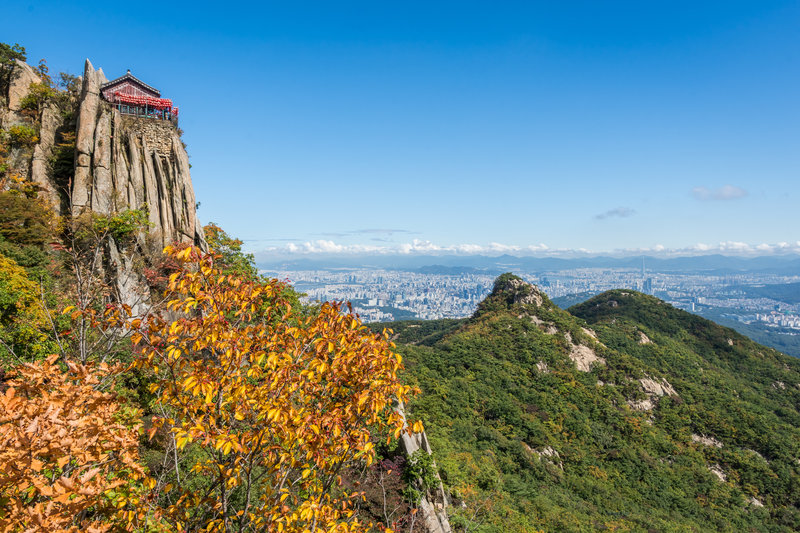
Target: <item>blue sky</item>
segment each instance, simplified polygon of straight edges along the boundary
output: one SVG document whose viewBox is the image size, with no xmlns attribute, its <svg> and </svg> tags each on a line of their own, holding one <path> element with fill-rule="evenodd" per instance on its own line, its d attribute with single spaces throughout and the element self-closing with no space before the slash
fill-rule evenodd
<svg viewBox="0 0 800 533">
<path fill-rule="evenodd" d="M 250 250 L 274 249 L 288 252 L 423 251 L 550 253 L 559 250 L 679 249 L 750 250 L 765 243 L 783 250 L 798 248 L 800 184 L 800 31 L 800 3 L 787 1 L 629 2 L 293 2 L 153 4 L 152 12 L 117 2 L 4 2 L 3 41 L 23 43 L 32 63 L 44 56 L 53 70 L 80 73 L 86 56 L 112 79 L 128 69 L 179 104 L 202 221 L 213 221 L 247 242 Z"/>
</svg>

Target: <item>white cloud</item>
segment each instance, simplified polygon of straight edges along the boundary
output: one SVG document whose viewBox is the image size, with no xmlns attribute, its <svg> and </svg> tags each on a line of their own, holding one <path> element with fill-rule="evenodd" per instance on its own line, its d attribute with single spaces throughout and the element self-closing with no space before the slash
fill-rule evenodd
<svg viewBox="0 0 800 533">
<path fill-rule="evenodd" d="M 637 212 L 633 209 L 628 207 L 621 206 L 596 215 L 594 217 L 595 219 L 600 220 L 611 218 L 626 218 L 634 215 Z"/>
<path fill-rule="evenodd" d="M 747 191 L 739 187 L 731 185 L 725 185 L 718 188 L 712 189 L 702 186 L 694 187 L 691 192 L 696 199 L 703 201 L 719 201 L 732 200 L 742 198 L 748 195 Z"/>
<path fill-rule="evenodd" d="M 518 256 L 567 257 L 608 254 L 617 256 L 647 254 L 662 256 L 679 256 L 721 253 L 729 255 L 760 255 L 800 253 L 800 241 L 793 242 L 763 243 L 752 244 L 736 241 L 724 241 L 714 245 L 699 243 L 681 248 L 669 248 L 661 244 L 646 247 L 609 250 L 592 250 L 584 248 L 570 249 L 551 248 L 544 244 L 536 244 L 521 246 L 493 242 L 486 244 L 465 243 L 461 244 L 441 245 L 428 240 L 414 239 L 410 242 L 369 245 L 355 244 L 339 244 L 330 240 L 318 240 L 301 243 L 289 243 L 283 246 L 270 247 L 257 252 L 260 255 L 443 255 L 480 255 L 497 256 L 505 254 Z"/>
<path fill-rule="evenodd" d="M 358 245 L 344 245 L 338 244 L 330 240 L 317 240 L 305 242 L 300 244 L 290 243 L 283 247 L 272 247 L 265 250 L 268 251 L 284 251 L 291 254 L 336 254 L 359 253 L 379 253 L 385 248 L 380 246 Z"/>
</svg>

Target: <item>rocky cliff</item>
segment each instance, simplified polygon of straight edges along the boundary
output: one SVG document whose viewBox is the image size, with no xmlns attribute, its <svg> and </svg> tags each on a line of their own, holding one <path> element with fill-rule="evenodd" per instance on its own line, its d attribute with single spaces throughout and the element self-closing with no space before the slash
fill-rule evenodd
<svg viewBox="0 0 800 533">
<path fill-rule="evenodd" d="M 435 475 L 438 485 L 425 492 L 421 495 L 418 508 L 423 526 L 428 533 L 453 533 L 448 517 L 448 499 L 437 470 Z M 402 447 L 408 457 L 413 457 L 415 453 L 421 452 L 429 455 L 433 454 L 426 432 L 408 434 L 404 432 L 401 436 Z M 402 403 L 397 406 L 398 413 L 406 420 L 405 407 Z M 434 468 L 437 468 L 434 461 Z"/>
<path fill-rule="evenodd" d="M 178 130 L 171 122 L 123 115 L 100 96 L 100 86 L 107 81 L 101 69 L 95 70 L 87 58 L 79 91 L 66 100 L 67 93 L 55 93 L 59 97 L 46 99 L 33 111 L 25 98 L 43 81 L 35 69 L 20 61 L 14 65 L 0 100 L 0 127 L 4 132 L 17 125 L 36 132 L 32 145 L 12 148 L 8 155 L 7 176 L 21 177 L 33 182 L 57 214 L 68 219 L 77 217 L 88 211 L 100 215 L 118 214 L 128 210 L 145 210 L 150 226 L 125 246 L 109 237 L 104 245 L 103 270 L 121 300 L 142 312 L 150 293 L 141 272 L 133 265 L 145 249 L 156 253 L 166 245 L 176 242 L 189 242 L 206 249 L 205 237 L 196 213 L 196 202 L 191 179 L 188 156 Z"/>
<path fill-rule="evenodd" d="M 87 58 L 85 66 L 77 122 L 75 172 L 70 201 L 73 214 L 84 209 L 103 214 L 129 209 L 147 208 L 152 232 L 158 235 L 164 245 L 176 240 L 204 245 L 203 229 L 196 216 L 196 204 L 190 174 L 188 157 L 177 130 L 170 122 L 124 116 L 100 98 L 100 86 L 107 81 L 102 70 L 95 70 Z"/>
<path fill-rule="evenodd" d="M 189 160 L 178 130 L 169 122 L 123 115 L 100 97 L 99 87 L 107 81 L 101 69 L 95 70 L 87 58 L 85 65 L 82 87 L 76 103 L 77 112 L 76 123 L 53 103 L 43 106 L 38 126 L 38 141 L 27 159 L 20 153 L 14 166 L 39 187 L 43 196 L 47 197 L 58 214 L 78 214 L 87 209 L 99 214 L 109 214 L 131 209 L 147 209 L 151 233 L 163 245 L 177 241 L 206 246 L 202 227 L 196 216 L 196 202 L 190 175 Z M 31 121 L 23 112 L 22 103 L 32 84 L 41 83 L 41 79 L 29 65 L 18 61 L 7 90 L 5 106 L 0 106 L 0 125 L 4 128 Z M 53 173 L 53 157 L 59 134 L 75 128 L 74 175 L 65 183 L 59 183 Z"/>
</svg>

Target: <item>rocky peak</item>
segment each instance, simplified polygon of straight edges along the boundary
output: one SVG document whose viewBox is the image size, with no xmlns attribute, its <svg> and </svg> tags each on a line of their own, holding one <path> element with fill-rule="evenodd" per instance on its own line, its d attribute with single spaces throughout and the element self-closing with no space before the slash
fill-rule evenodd
<svg viewBox="0 0 800 533">
<path fill-rule="evenodd" d="M 504 273 L 495 280 L 493 290 L 484 301 L 480 303 L 476 311 L 475 316 L 492 311 L 512 310 L 519 307 L 529 311 L 550 303 L 548 297 L 534 285 L 511 273 Z"/>
<path fill-rule="evenodd" d="M 22 61 L 16 60 L 16 66 L 10 79 L 6 94 L 7 100 L 8 115 L 6 118 L 9 124 L 21 122 L 23 118 L 19 115 L 23 98 L 28 94 L 31 83 L 41 83 L 41 78 L 37 75 L 32 67 Z"/>
</svg>

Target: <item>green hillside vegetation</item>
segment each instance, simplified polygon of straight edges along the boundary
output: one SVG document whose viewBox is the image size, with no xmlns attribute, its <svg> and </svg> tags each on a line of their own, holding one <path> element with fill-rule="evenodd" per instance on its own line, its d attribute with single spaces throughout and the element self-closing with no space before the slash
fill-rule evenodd
<svg viewBox="0 0 800 533">
<path fill-rule="evenodd" d="M 756 342 L 776 349 L 785 354 L 795 357 L 800 359 L 800 332 L 791 328 L 766 326 L 758 323 L 747 324 L 730 318 L 726 315 L 736 311 L 717 308 L 701 307 L 696 313 L 712 321 L 735 330 Z"/>
<path fill-rule="evenodd" d="M 598 294 L 598 291 L 586 291 L 578 293 L 566 295 L 564 296 L 553 298 L 552 302 L 559 307 L 563 309 L 567 309 L 572 306 L 583 302 Z"/>
<path fill-rule="evenodd" d="M 758 286 L 743 286 L 733 287 L 731 289 L 740 290 L 748 296 L 752 298 L 767 298 L 791 304 L 795 304 L 800 303 L 800 283 L 785 283 L 780 284 L 773 284 Z"/>
<path fill-rule="evenodd" d="M 405 358 L 408 378 L 423 390 L 410 409 L 424 420 L 445 485 L 452 495 L 452 523 L 456 530 L 490 532 L 545 530 L 550 531 L 795 531 L 800 529 L 800 362 L 753 342 L 734 331 L 672 307 L 655 298 L 630 291 L 608 291 L 564 312 L 541 292 L 508 273 L 497 279 L 494 290 L 469 320 L 393 324 L 397 345 Z"/>
</svg>

